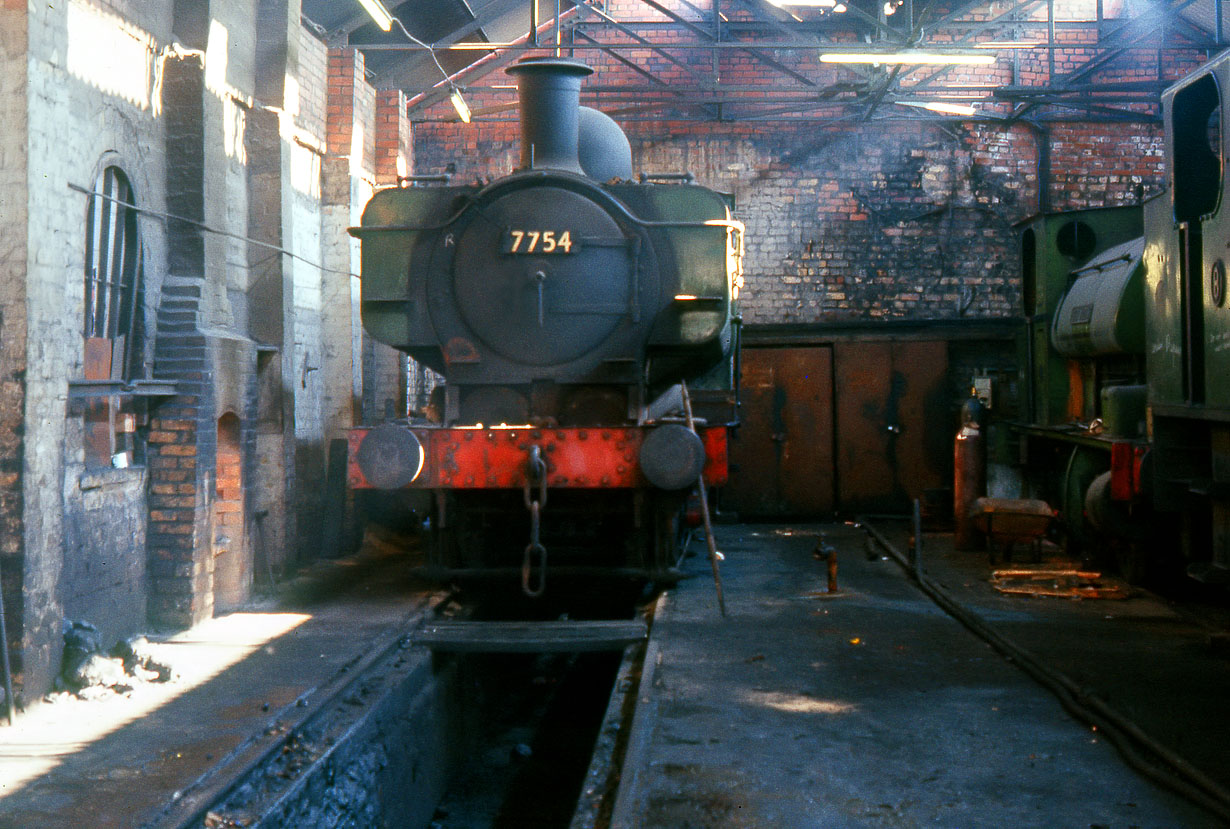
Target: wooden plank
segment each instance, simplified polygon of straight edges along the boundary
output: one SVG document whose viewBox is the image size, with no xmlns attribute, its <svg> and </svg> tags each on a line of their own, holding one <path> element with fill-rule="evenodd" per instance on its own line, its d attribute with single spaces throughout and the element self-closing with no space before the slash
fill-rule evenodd
<svg viewBox="0 0 1230 829">
<path fill-rule="evenodd" d="M 599 620 L 595 621 L 535 622 L 487 621 L 441 621 L 425 622 L 411 634 L 411 643 L 425 646 L 434 651 L 474 653 L 515 653 L 582 652 L 618 650 L 647 638 L 647 624 L 639 620 Z"/>
<path fill-rule="evenodd" d="M 84 344 L 84 354 L 83 375 L 85 380 L 112 380 L 113 350 L 113 343 L 109 338 L 87 337 Z"/>
</svg>

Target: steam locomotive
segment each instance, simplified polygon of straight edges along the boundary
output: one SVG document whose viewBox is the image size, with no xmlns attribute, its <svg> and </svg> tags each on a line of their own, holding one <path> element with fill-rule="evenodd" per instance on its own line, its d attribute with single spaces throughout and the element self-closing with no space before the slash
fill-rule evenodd
<svg viewBox="0 0 1230 829">
<path fill-rule="evenodd" d="M 1230 53 L 1224 53 L 1162 94 L 1167 189 L 1140 206 L 1048 215 L 1028 222 L 1022 229 L 1021 245 L 1027 325 L 1024 346 L 1028 423 L 1020 427 L 1027 471 L 1036 488 L 1058 505 L 1070 537 L 1081 547 L 1108 549 L 1129 576 L 1142 577 L 1152 568 L 1178 563 L 1194 579 L 1223 584 L 1230 580 L 1230 311 L 1227 307 L 1225 262 L 1230 244 L 1230 202 L 1225 198 L 1227 145 L 1225 90 L 1230 88 Z"/>
<path fill-rule="evenodd" d="M 371 335 L 445 377 L 429 420 L 418 417 L 351 432 L 349 482 L 352 488 L 394 490 L 417 496 L 428 519 L 428 574 L 445 581 L 519 584 L 529 596 L 543 595 L 550 576 L 666 580 L 679 557 L 679 510 L 701 475 L 710 486 L 723 484 L 727 475 L 725 422 L 720 418 L 698 425 L 684 413 L 685 382 L 706 376 L 729 382 L 737 335 L 735 303 L 741 282 L 742 226 L 732 218 L 732 200 L 680 174 L 633 180 L 629 142 L 613 119 L 579 104 L 581 80 L 593 70 L 572 58 L 525 58 L 507 70 L 517 81 L 521 118 L 520 169 L 488 184 L 403 186 L 375 193 L 353 233 L 362 242 L 362 324 Z"/>
</svg>

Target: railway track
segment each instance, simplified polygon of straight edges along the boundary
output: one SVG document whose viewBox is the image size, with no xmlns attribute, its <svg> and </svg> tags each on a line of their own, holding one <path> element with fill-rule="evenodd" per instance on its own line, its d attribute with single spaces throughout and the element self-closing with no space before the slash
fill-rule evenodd
<svg viewBox="0 0 1230 829">
<path fill-rule="evenodd" d="M 653 652 L 645 635 L 658 603 L 646 607 L 637 620 L 539 623 L 484 623 L 470 621 L 471 608 L 456 605 L 446 593 L 432 594 L 420 612 L 388 632 L 330 678 L 270 715 L 267 727 L 215 763 L 175 796 L 145 827 L 271 827 L 289 825 L 377 824 L 393 815 L 400 826 L 484 827 L 497 820 L 533 819 L 538 826 L 605 826 L 613 813 L 629 741 L 646 715 L 635 706 L 647 651 Z M 542 791 L 559 792 L 552 803 L 540 797 Z M 389 803 L 389 791 L 401 789 L 398 803 Z"/>
<path fill-rule="evenodd" d="M 192 784 L 177 792 L 160 814 L 142 824 L 146 827 L 212 827 L 280 825 L 277 821 L 322 774 L 330 776 L 365 727 L 399 696 L 418 693 L 440 679 L 432 677 L 431 656 L 410 649 L 410 635 L 431 607 L 447 600 L 446 593 L 428 594 L 418 613 L 376 639 L 367 650 L 341 667 L 331 678 L 299 695 L 293 702 L 271 713 L 268 725 L 204 771 Z"/>
<path fill-rule="evenodd" d="M 644 611 L 650 632 L 646 640 L 626 648 L 618 668 L 603 718 L 594 742 L 594 748 L 569 829 L 600 829 L 604 827 L 629 825 L 621 805 L 631 801 L 631 793 L 637 784 L 648 734 L 653 719 L 653 698 L 641 691 L 652 686 L 656 667 L 660 660 L 659 649 L 652 636 L 654 620 L 668 598 L 662 594 Z"/>
<path fill-rule="evenodd" d="M 684 598 L 670 593 L 643 607 L 635 620 L 497 623 L 498 638 L 467 623 L 455 606 L 437 602 L 435 610 L 386 635 L 374 649 L 272 719 L 270 729 L 227 759 L 227 770 L 213 770 L 169 807 L 156 826 L 249 826 L 379 824 L 466 829 L 500 824 L 598 829 L 636 825 L 636 808 L 652 798 L 656 782 L 648 764 L 660 691 L 656 682 L 666 645 L 655 640 L 655 622 Z M 403 788 L 417 793 L 390 804 L 389 792 Z M 1193 799 L 1220 814 L 1207 795 Z M 892 553 L 891 543 L 881 536 L 876 542 Z M 633 644 L 612 651 L 628 636 Z M 1109 732 L 1099 720 L 1099 736 Z"/>
</svg>

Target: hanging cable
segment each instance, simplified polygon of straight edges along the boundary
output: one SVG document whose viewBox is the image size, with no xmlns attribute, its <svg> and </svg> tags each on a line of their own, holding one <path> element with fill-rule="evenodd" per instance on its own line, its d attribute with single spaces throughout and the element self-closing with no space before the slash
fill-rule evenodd
<svg viewBox="0 0 1230 829">
<path fill-rule="evenodd" d="M 360 4 L 383 31 L 389 32 L 395 23 L 405 37 L 415 44 L 426 49 L 435 65 L 450 88 L 449 98 L 461 121 L 468 124 L 471 120 L 471 111 L 464 99 L 459 88 L 454 82 L 439 60 L 433 44 L 426 43 L 409 32 L 401 20 L 395 16 L 386 8 L 381 0 L 357 0 Z"/>
<path fill-rule="evenodd" d="M 245 235 L 216 228 L 196 220 L 170 213 L 142 207 L 112 196 L 69 182 L 68 189 L 93 197 L 96 197 L 130 209 L 139 215 L 159 220 L 164 223 L 171 221 L 178 221 L 196 228 L 199 232 L 212 234 L 237 240 L 287 256 L 317 269 L 324 273 L 340 274 L 361 279 L 361 275 L 348 270 L 341 270 L 327 267 L 281 246 L 259 240 Z"/>
</svg>

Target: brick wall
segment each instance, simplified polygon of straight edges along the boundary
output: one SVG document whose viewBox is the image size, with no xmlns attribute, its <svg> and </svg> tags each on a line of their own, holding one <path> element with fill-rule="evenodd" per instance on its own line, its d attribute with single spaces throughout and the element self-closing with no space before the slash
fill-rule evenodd
<svg viewBox="0 0 1230 829">
<path fill-rule="evenodd" d="M 995 317 L 1018 312 L 1020 283 L 1012 223 L 1037 211 L 1135 203 L 1164 187 L 1160 128 L 1144 124 L 1052 124 L 1046 132 L 1028 126 L 949 120 L 940 125 L 891 121 L 839 126 L 826 115 L 790 117 L 763 123 L 672 120 L 669 107 L 660 110 L 663 120 L 638 114 L 624 125 L 632 143 L 634 169 L 654 172 L 691 171 L 702 184 L 736 194 L 739 216 L 747 225 L 746 289 L 741 309 L 748 323 Z M 459 180 L 507 174 L 518 160 L 516 125 L 508 121 L 481 121 L 466 126 L 451 120 L 447 103 L 441 103 L 414 130 L 417 170 L 429 174 L 454 164 Z M 708 53 L 679 52 L 682 67 L 649 50 L 634 59 L 672 85 L 659 99 L 711 75 Z M 720 56 L 719 75 L 724 83 L 750 85 L 780 83 L 784 76 L 744 53 L 726 49 Z M 1055 74 L 1081 69 L 1093 53 L 1081 46 L 1097 36 L 1094 27 L 1060 31 L 1073 48 L 1057 50 Z M 1092 76 L 1107 81 L 1157 79 L 1157 65 L 1128 52 Z M 594 52 L 581 55 L 598 70 L 584 84 L 644 86 L 645 78 Z M 995 66 L 942 69 L 940 78 L 953 83 L 1011 83 L 1010 60 Z M 813 55 L 784 51 L 775 58 L 821 83 L 852 78 L 848 70 L 818 65 Z M 1167 52 L 1161 68 L 1164 81 L 1182 77 L 1203 59 L 1201 52 L 1180 49 Z M 1021 82 L 1044 82 L 1050 69 L 1044 49 L 1019 54 Z M 612 2 L 611 15 L 638 21 L 667 19 L 640 2 Z M 1092 20 L 1097 14 L 1092 0 L 1056 4 L 1059 19 Z M 511 91 L 475 92 L 469 95 L 474 109 L 511 102 Z M 701 21 L 694 9 L 668 3 L 684 16 Z M 908 79 L 938 70 L 930 68 L 902 75 Z"/>
<path fill-rule="evenodd" d="M 395 184 L 399 155 L 409 171 L 412 160 L 410 129 L 401 95 L 386 92 L 378 102 L 377 91 L 363 79 L 363 56 L 350 48 L 333 48 L 329 52 L 327 147 L 325 186 L 332 232 L 325 233 L 327 239 L 336 239 L 343 230 L 342 220 L 353 226 L 360 224 L 362 209 L 377 183 L 377 160 L 382 158 L 379 184 Z M 380 422 L 390 410 L 397 416 L 404 413 L 406 365 L 404 355 L 363 335 L 353 340 L 349 358 L 363 382 L 352 389 L 357 395 L 355 414 L 362 423 Z M 329 259 L 338 268 L 347 261 L 350 273 L 359 273 L 358 246 L 350 243 L 345 250 L 338 244 Z M 352 297 L 357 296 L 358 282 L 351 284 Z M 341 293 L 343 286 L 335 284 L 332 289 Z M 341 388 L 332 393 L 340 396 Z"/>
<path fill-rule="evenodd" d="M 353 358 L 345 366 L 321 362 L 327 347 L 355 355 L 351 306 L 357 262 L 346 261 L 337 280 L 319 265 L 336 236 L 347 255 L 349 227 L 370 192 L 374 167 L 375 91 L 361 79 L 349 92 L 361 123 L 352 132 L 356 175 L 347 182 L 346 214 L 327 218 L 324 209 L 327 49 L 303 30 L 296 2 L 260 15 L 248 0 L 213 0 L 207 5 L 68 0 L 65 4 L 2 4 L 0 14 L 0 193 L 6 220 L 0 232 L 0 554 L 12 652 L 28 699 L 47 691 L 59 666 L 62 625 L 67 618 L 98 624 L 107 644 L 147 624 L 187 626 L 247 597 L 251 582 L 255 515 L 267 515 L 264 551 L 275 565 L 289 560 L 303 515 L 318 515 L 327 430 L 351 425 L 357 393 Z M 144 268 L 142 350 L 135 361 L 159 379 L 176 381 L 176 395 L 153 400 L 136 436 L 148 450 L 131 469 L 86 467 L 84 404 L 76 402 L 84 367 L 83 320 L 86 198 L 81 192 L 112 164 L 125 171 L 139 206 L 190 220 L 139 221 Z M 323 394 L 325 371 L 341 371 L 336 401 Z M 288 258 L 237 237 L 246 236 L 294 254 Z M 205 53 L 169 53 L 172 41 Z M 296 83 L 301 55 L 307 93 Z"/>
<path fill-rule="evenodd" d="M 413 168 L 413 150 L 410 124 L 406 112 L 407 97 L 401 89 L 391 89 L 377 91 L 375 118 L 375 179 L 378 186 L 397 186 L 399 176 L 407 175 Z"/>
<path fill-rule="evenodd" d="M 355 49 L 343 47 L 329 49 L 328 78 L 328 124 L 327 145 L 329 154 L 350 159 L 352 176 L 373 176 L 375 167 L 375 149 L 371 139 L 375 131 L 375 89 L 364 80 L 364 56 Z"/>
<path fill-rule="evenodd" d="M 0 574 L 3 584 L 8 641 L 0 646 L 8 646 L 19 680 L 23 669 L 24 611 L 23 588 L 24 522 L 21 472 L 24 456 L 23 425 L 27 342 L 25 268 L 27 249 L 27 213 L 25 191 L 28 167 L 26 142 L 27 124 L 25 89 L 27 74 L 27 4 L 6 3 L 0 7 L 0 121 L 6 125 L 0 132 L 0 198 L 7 220 L 0 224 L 0 409 Z"/>
<path fill-rule="evenodd" d="M 165 209 L 162 127 L 152 109 L 154 66 L 158 45 L 169 40 L 168 11 L 159 7 L 132 8 L 130 18 L 122 21 L 113 10 L 82 0 L 28 8 L 24 83 L 25 135 L 30 167 L 40 174 L 28 177 L 24 197 L 24 232 L 31 241 L 22 261 L 25 296 L 24 324 L 40 334 L 26 349 L 24 441 L 22 476 L 24 523 L 22 657 L 27 697 L 38 697 L 58 670 L 63 620 L 93 621 L 108 638 L 129 634 L 145 623 L 146 470 L 142 468 L 91 470 L 84 463 L 84 418 L 81 404 L 69 395 L 70 383 L 84 377 L 83 302 L 86 197 L 73 187 L 90 188 L 106 166 L 119 166 L 131 183 L 139 206 Z M 139 234 L 145 269 L 143 317 L 152 318 L 148 302 L 159 292 L 166 253 L 164 229 L 157 223 L 140 223 Z M 135 362 L 149 365 L 148 346 Z"/>
<path fill-rule="evenodd" d="M 189 224 L 169 222 L 169 266 L 156 317 L 155 374 L 178 382 L 178 396 L 160 405 L 151 421 L 148 462 L 151 486 L 148 545 L 151 584 L 150 617 L 163 624 L 188 625 L 212 616 L 212 572 L 207 558 L 208 514 L 215 439 L 211 431 L 213 403 L 207 341 L 199 326 L 207 305 L 205 237 Z M 203 146 L 206 126 L 205 59 L 191 55 L 181 58 L 167 58 L 163 70 L 163 111 L 167 126 L 167 155 L 174 160 L 168 169 L 168 209 L 173 214 L 198 221 L 206 220 L 205 187 L 207 164 Z"/>
</svg>

